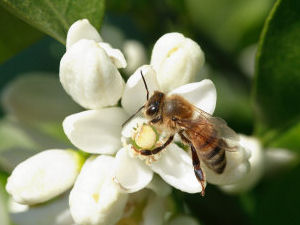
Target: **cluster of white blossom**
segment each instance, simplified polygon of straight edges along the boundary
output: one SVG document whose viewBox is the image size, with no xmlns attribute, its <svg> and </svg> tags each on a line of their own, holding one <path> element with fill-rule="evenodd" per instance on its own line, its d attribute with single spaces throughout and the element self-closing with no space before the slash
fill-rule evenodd
<svg viewBox="0 0 300 225">
<path fill-rule="evenodd" d="M 12 197 L 14 221 L 24 221 L 19 224 L 31 224 L 32 215 L 40 220 L 39 224 L 73 224 L 83 225 L 162 224 L 198 224 L 189 216 L 176 216 L 175 209 L 168 204 L 172 187 L 188 193 L 200 193 L 202 188 L 195 176 L 191 158 L 188 151 L 173 143 L 156 156 L 142 156 L 132 150 L 132 140 L 144 149 L 156 145 L 161 140 L 153 128 L 146 125 L 144 118 L 138 117 L 132 120 L 122 129 L 122 123 L 146 102 L 146 91 L 140 74 L 143 73 L 151 95 L 156 89 L 171 94 L 179 94 L 197 107 L 213 115 L 216 103 L 216 90 L 212 81 L 206 80 L 191 83 L 204 63 L 204 54 L 197 43 L 179 33 L 169 33 L 161 37 L 154 46 L 150 65 L 139 66 L 125 83 L 118 69 L 126 67 L 127 63 L 121 51 L 104 42 L 98 32 L 87 20 L 83 19 L 74 23 L 70 28 L 67 37 L 66 52 L 61 60 L 60 69 L 60 82 L 72 99 L 86 110 L 66 117 L 63 122 L 63 129 L 70 142 L 79 150 L 67 149 L 48 149 L 33 156 L 18 165 L 9 177 L 6 188 Z M 226 191 L 237 192 L 252 187 L 262 175 L 263 160 L 261 147 L 257 141 L 241 135 L 237 151 L 226 152 L 227 165 L 223 174 L 217 174 L 202 164 L 208 183 L 219 185 Z M 32 209 L 30 214 L 18 211 L 20 205 L 36 205 L 44 202 L 48 203 Z M 56 197 L 55 201 L 46 202 Z M 121 99 L 121 106 L 117 105 Z M 68 197 L 69 204 L 66 203 Z"/>
</svg>

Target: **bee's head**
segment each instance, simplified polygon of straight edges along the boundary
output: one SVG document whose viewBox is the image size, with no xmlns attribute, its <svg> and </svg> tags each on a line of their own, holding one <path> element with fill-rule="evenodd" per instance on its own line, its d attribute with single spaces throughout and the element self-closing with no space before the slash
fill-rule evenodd
<svg viewBox="0 0 300 225">
<path fill-rule="evenodd" d="M 165 95 L 163 92 L 155 91 L 153 95 L 150 97 L 145 106 L 145 108 L 144 113 L 146 117 L 151 118 L 155 118 L 158 114 L 162 106 Z"/>
</svg>

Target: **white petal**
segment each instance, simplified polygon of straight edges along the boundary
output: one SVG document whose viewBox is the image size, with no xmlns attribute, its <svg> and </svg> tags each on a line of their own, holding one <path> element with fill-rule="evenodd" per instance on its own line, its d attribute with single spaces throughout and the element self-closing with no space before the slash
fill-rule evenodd
<svg viewBox="0 0 300 225">
<path fill-rule="evenodd" d="M 74 44 L 80 40 L 83 39 L 93 40 L 97 42 L 103 41 L 102 40 L 100 36 L 96 29 L 93 27 L 87 19 L 81 19 L 72 24 L 68 31 L 66 43 L 66 48 L 68 49 Z"/>
<path fill-rule="evenodd" d="M 111 106 L 116 104 L 122 95 L 124 86 L 124 82 L 116 67 L 103 49 L 95 41 L 83 39 L 71 46 L 60 61 L 60 80 L 65 90 L 73 99 L 75 101 L 82 106 L 89 109 L 98 109 L 107 106 Z"/>
<path fill-rule="evenodd" d="M 249 159 L 250 165 L 250 170 L 242 179 L 238 180 L 238 182 L 234 184 L 222 186 L 223 187 L 220 188 L 229 193 L 239 193 L 247 191 L 254 187 L 262 176 L 264 171 L 264 158 L 261 143 L 255 138 L 248 137 L 241 134 L 240 139 L 240 144 L 249 151 L 251 155 Z"/>
<path fill-rule="evenodd" d="M 140 107 L 144 105 L 147 100 L 146 98 L 147 94 L 145 87 L 145 86 L 142 79 L 141 72 L 141 70 L 143 74 L 149 91 L 149 96 L 151 96 L 155 90 L 159 90 L 158 82 L 157 81 L 156 74 L 152 67 L 148 65 L 144 65 L 136 70 L 136 71 L 132 76 L 131 75 L 127 81 L 123 95 L 121 103 L 125 110 L 130 114 L 132 114 L 136 112 Z"/>
<path fill-rule="evenodd" d="M 128 149 L 124 148 L 120 149 L 122 150 L 119 150 L 116 156 L 116 164 L 115 177 L 117 182 L 128 192 L 135 192 L 140 190 L 147 186 L 151 181 L 153 176 L 153 173 L 149 167 L 141 160 L 137 158 L 134 158 L 129 155 Z"/>
<path fill-rule="evenodd" d="M 68 116 L 63 123 L 64 132 L 72 143 L 78 148 L 84 151 L 91 153 L 108 154 L 112 154 L 116 152 L 121 146 L 121 125 L 128 117 L 124 110 L 118 107 L 113 107 L 111 108 L 106 108 L 98 110 L 90 110 Z"/>
<path fill-rule="evenodd" d="M 199 223 L 193 218 L 189 216 L 183 215 L 182 216 L 178 216 L 171 220 L 168 224 L 169 225 L 199 225 Z"/>
<path fill-rule="evenodd" d="M 10 213 L 17 213 L 24 212 L 28 210 L 30 206 L 29 205 L 21 204 L 18 203 L 13 200 L 14 199 L 10 197 L 8 201 L 9 209 Z"/>
<path fill-rule="evenodd" d="M 151 195 L 153 196 L 150 196 L 147 204 L 143 212 L 143 220 L 142 225 L 162 225 L 164 221 L 164 217 L 166 212 L 165 198 L 159 197 L 154 195 L 155 196 Z"/>
<path fill-rule="evenodd" d="M 68 201 L 66 197 L 62 198 L 60 198 L 45 204 L 41 205 L 37 207 L 33 207 L 28 210 L 24 212 L 16 213 L 11 213 L 11 218 L 14 224 L 27 225 L 34 225 L 32 224 L 41 225 L 70 225 L 74 222 L 73 221 L 70 215 L 68 207 Z"/>
<path fill-rule="evenodd" d="M 146 63 L 147 59 L 146 51 L 143 45 L 139 42 L 135 40 L 128 40 L 124 42 L 123 50 L 124 54 L 126 59 L 127 59 L 127 67 L 125 68 L 125 72 L 129 75 L 130 75 L 139 67 Z"/>
<path fill-rule="evenodd" d="M 36 73 L 25 74 L 18 78 L 5 88 L 2 97 L 3 107 L 7 114 L 16 118 L 21 121 L 30 122 L 56 122 L 62 119 L 69 114 L 77 112 L 81 109 L 65 92 L 55 74 L 47 73 L 40 73 L 36 72 Z"/>
<path fill-rule="evenodd" d="M 204 55 L 199 45 L 195 42 L 189 38 L 185 38 L 182 34 L 178 33 L 169 33 L 162 36 L 155 44 L 152 53 L 151 60 L 151 64 L 154 68 L 157 73 L 157 78 L 160 85 L 163 91 L 169 91 L 181 85 L 191 82 L 200 69 L 204 63 Z"/>
<path fill-rule="evenodd" d="M 69 150 L 60 150 L 54 149 L 41 152 L 19 164 L 12 173 L 8 180 L 6 188 L 8 193 L 10 193 L 15 201 L 22 204 L 37 204 L 48 200 L 64 192 L 72 186 L 79 172 L 84 160 L 81 155 L 77 152 Z"/>
<path fill-rule="evenodd" d="M 207 168 L 207 167 L 203 162 L 201 165 L 206 175 L 207 181 L 210 183 L 221 185 L 233 184 L 238 182 L 249 173 L 250 167 L 249 158 L 252 152 L 248 150 L 248 146 L 244 146 L 243 143 L 243 139 L 241 136 L 240 141 L 241 139 L 240 144 L 236 150 L 237 151 L 226 151 L 226 165 L 225 169 L 222 174 L 218 174 L 213 171 L 212 170 Z"/>
<path fill-rule="evenodd" d="M 105 50 L 105 51 L 117 68 L 125 68 L 127 65 L 127 63 L 124 56 L 120 50 L 111 47 L 110 44 L 103 42 L 99 42 L 98 45 Z"/>
<path fill-rule="evenodd" d="M 169 95 L 173 94 L 177 94 L 182 96 L 183 97 L 198 108 L 199 108 L 210 114 L 213 114 L 216 104 L 217 96 L 215 87 L 212 81 L 208 79 L 206 79 L 199 82 L 191 83 L 181 86 L 175 89 L 169 93 Z"/>
<path fill-rule="evenodd" d="M 184 192 L 193 193 L 201 192 L 202 188 L 195 176 L 191 158 L 185 151 L 180 148 L 175 144 L 171 144 L 167 149 L 165 149 L 158 161 L 154 162 L 150 165 L 152 169 L 162 177 L 167 183 L 176 188 Z"/>
<path fill-rule="evenodd" d="M 114 158 L 109 156 L 90 157 L 84 165 L 80 174 L 70 194 L 70 198 L 69 200 L 71 213 L 74 219 L 77 224 L 84 224 L 95 225 L 93 224 L 110 225 L 115 224 L 122 216 L 127 200 L 128 194 L 119 192 L 119 187 L 113 182 Z"/>
</svg>

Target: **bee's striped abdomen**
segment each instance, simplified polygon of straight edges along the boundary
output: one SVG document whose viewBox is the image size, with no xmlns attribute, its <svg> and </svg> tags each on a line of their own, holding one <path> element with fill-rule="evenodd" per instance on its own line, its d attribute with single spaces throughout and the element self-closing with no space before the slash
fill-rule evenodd
<svg viewBox="0 0 300 225">
<path fill-rule="evenodd" d="M 215 138 L 214 140 L 205 147 L 205 149 L 200 149 L 199 151 L 199 155 L 203 161 L 208 167 L 216 172 L 216 173 L 221 174 L 224 170 L 226 166 L 226 160 L 225 149 L 223 148 L 224 144 L 222 139 L 219 139 Z"/>
</svg>

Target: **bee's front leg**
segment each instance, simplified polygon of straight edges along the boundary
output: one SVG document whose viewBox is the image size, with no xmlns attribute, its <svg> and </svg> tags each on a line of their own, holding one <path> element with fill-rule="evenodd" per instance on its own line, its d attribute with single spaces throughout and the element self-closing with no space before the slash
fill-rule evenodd
<svg viewBox="0 0 300 225">
<path fill-rule="evenodd" d="M 151 150 L 146 149 L 142 150 L 141 150 L 138 152 L 142 155 L 150 156 L 148 155 L 154 155 L 158 153 L 167 147 L 172 141 L 174 137 L 174 135 L 171 135 L 166 142 L 162 145 Z"/>
</svg>

